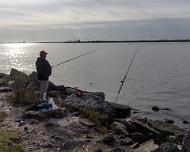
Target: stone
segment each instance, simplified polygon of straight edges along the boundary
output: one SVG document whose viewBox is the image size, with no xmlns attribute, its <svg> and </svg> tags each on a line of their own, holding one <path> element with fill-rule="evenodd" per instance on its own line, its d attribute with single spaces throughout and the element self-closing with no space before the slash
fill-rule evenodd
<svg viewBox="0 0 190 152">
<path fill-rule="evenodd" d="M 134 125 L 133 129 L 135 127 L 137 131 L 135 132 L 141 132 L 148 133 L 159 134 L 159 132 L 158 132 L 154 129 L 148 126 L 148 125 L 141 122 L 133 118 L 128 118 L 127 121 L 128 123 L 132 124 L 133 127 Z"/>
<path fill-rule="evenodd" d="M 144 134 L 143 136 L 143 133 L 137 132 L 136 133 L 132 133 L 132 139 L 137 142 L 139 143 L 143 143 L 144 142 L 148 139 L 147 138 Z"/>
<path fill-rule="evenodd" d="M 12 67 L 10 74 L 11 78 L 16 81 L 18 81 L 18 79 L 23 81 L 28 82 L 30 81 L 30 78 L 24 73 L 17 70 L 13 68 Z"/>
<path fill-rule="evenodd" d="M 154 134 L 152 133 L 147 133 L 145 134 L 147 138 L 151 139 L 154 138 Z"/>
<path fill-rule="evenodd" d="M 186 120 L 183 120 L 183 124 L 188 124 L 190 123 Z"/>
<path fill-rule="evenodd" d="M 104 99 L 96 94 L 98 93 L 84 93 L 82 97 L 81 95 L 80 97 L 75 94 L 73 94 L 65 98 L 64 101 L 65 106 L 70 107 L 68 106 L 75 108 L 75 109 L 84 108 L 89 109 L 93 111 L 94 111 L 107 115 L 110 119 L 113 118 L 124 118 L 130 115 L 130 110 L 132 109 L 128 106 L 123 105 L 115 104 L 110 103 L 104 100 L 102 100 Z"/>
<path fill-rule="evenodd" d="M 26 119 L 30 118 L 28 119 L 34 118 L 38 118 L 36 119 L 43 117 L 44 119 L 45 115 L 42 116 L 40 112 L 36 111 L 28 111 L 23 114 L 23 118 L 28 118 Z"/>
<path fill-rule="evenodd" d="M 137 117 L 133 118 L 140 122 L 144 124 L 148 122 L 148 120 L 145 116 L 145 118 L 144 118 Z"/>
<path fill-rule="evenodd" d="M 158 111 L 160 110 L 159 107 L 155 106 L 154 107 L 153 105 L 152 110 L 157 112 Z"/>
<path fill-rule="evenodd" d="M 139 143 L 138 142 L 134 143 L 134 144 L 130 146 L 130 149 L 133 149 L 138 147 L 139 145 Z"/>
<path fill-rule="evenodd" d="M 10 76 L 4 73 L 0 73 L 0 79 L 5 78 L 3 77 L 7 77 Z"/>
<path fill-rule="evenodd" d="M 134 151 L 132 152 L 150 152 L 154 151 L 160 147 L 156 144 L 155 144 L 153 140 L 152 139 L 140 145 L 139 146 L 138 148 L 134 149 Z"/>
<path fill-rule="evenodd" d="M 84 125 L 89 127 L 93 127 L 97 125 L 96 124 L 88 119 L 86 118 L 79 118 L 79 122 Z"/>
<path fill-rule="evenodd" d="M 61 109 L 63 108 L 59 109 L 56 109 L 45 112 L 43 112 L 47 118 L 64 118 L 62 117 L 66 116 L 66 112 L 65 109 Z"/>
<path fill-rule="evenodd" d="M 190 131 L 189 129 L 186 133 L 184 139 L 183 137 L 182 146 L 182 152 L 190 152 Z"/>
<path fill-rule="evenodd" d="M 125 125 L 127 130 L 127 131 L 132 132 L 139 132 L 139 129 L 135 126 L 129 121 L 120 119 L 119 121 Z"/>
<path fill-rule="evenodd" d="M 127 127 L 123 124 L 119 122 L 114 121 L 112 125 L 114 131 L 118 134 L 123 134 L 127 136 L 131 135 L 130 134 L 127 130 Z"/>
<path fill-rule="evenodd" d="M 66 150 L 72 149 L 76 147 L 81 146 L 84 144 L 84 141 L 77 139 L 73 139 L 69 140 L 66 140 L 62 145 L 63 149 L 68 149 Z"/>
<path fill-rule="evenodd" d="M 115 115 L 114 118 L 125 118 L 129 116 L 130 116 L 131 108 L 129 106 L 115 103 L 111 102 L 109 103 L 113 108 L 114 110 L 112 111 L 115 111 Z"/>
<path fill-rule="evenodd" d="M 13 88 L 9 87 L 0 87 L 0 92 L 9 92 L 13 91 Z"/>
<path fill-rule="evenodd" d="M 11 80 L 11 76 L 4 74 L 2 75 L 5 75 L 0 78 L 0 86 L 10 86 L 12 85 L 9 85 L 9 83 Z"/>
<path fill-rule="evenodd" d="M 102 140 L 105 144 L 110 145 L 112 145 L 115 141 L 114 135 L 112 133 L 108 133 L 110 134 L 105 135 Z"/>
<path fill-rule="evenodd" d="M 29 119 L 33 118 L 38 119 L 53 118 L 62 118 L 66 115 L 64 110 L 60 109 L 54 109 L 56 110 L 45 111 L 47 112 L 33 111 L 28 111 L 23 114 L 23 118 L 29 118 Z"/>
<path fill-rule="evenodd" d="M 165 135 L 175 135 L 177 137 L 179 135 L 181 136 L 183 133 L 183 129 L 180 128 L 172 124 L 169 124 L 162 121 L 157 120 L 155 121 L 149 120 L 148 125 L 152 128 L 156 130 Z"/>
<path fill-rule="evenodd" d="M 175 142 L 176 141 L 176 137 L 172 135 L 170 135 L 169 137 L 168 135 L 168 140 L 171 142 Z"/>
<path fill-rule="evenodd" d="M 133 140 L 131 138 L 128 138 L 120 140 L 120 145 L 124 146 L 128 146 L 134 144 Z"/>
<path fill-rule="evenodd" d="M 19 121 L 18 127 L 19 126 L 20 127 L 26 124 L 26 122 L 24 121 Z"/>
<path fill-rule="evenodd" d="M 27 131 L 28 129 L 28 127 L 24 127 L 24 130 Z"/>
<path fill-rule="evenodd" d="M 162 152 L 180 152 L 176 144 L 168 143 L 164 143 L 162 144 L 161 144 L 157 151 Z M 184 150 L 183 152 L 185 152 Z"/>
<path fill-rule="evenodd" d="M 174 122 L 174 121 L 169 119 L 165 119 L 165 122 L 171 124 L 175 123 Z"/>
</svg>

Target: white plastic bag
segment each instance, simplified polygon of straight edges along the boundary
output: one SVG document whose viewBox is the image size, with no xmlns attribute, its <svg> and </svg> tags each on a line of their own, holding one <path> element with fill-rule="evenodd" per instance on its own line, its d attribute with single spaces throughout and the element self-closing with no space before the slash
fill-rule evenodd
<svg viewBox="0 0 190 152">
<path fill-rule="evenodd" d="M 52 110 L 58 109 L 58 107 L 55 103 L 53 99 L 54 98 L 50 98 L 48 102 L 48 103 L 52 104 Z"/>
</svg>

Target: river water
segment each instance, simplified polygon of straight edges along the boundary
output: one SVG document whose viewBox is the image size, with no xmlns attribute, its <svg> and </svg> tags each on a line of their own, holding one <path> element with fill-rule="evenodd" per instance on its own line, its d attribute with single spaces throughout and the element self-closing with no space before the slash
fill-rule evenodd
<svg viewBox="0 0 190 152">
<path fill-rule="evenodd" d="M 41 49 L 47 50 L 48 54 L 47 58 L 52 66 L 53 65 L 87 52 L 97 49 L 102 48 L 98 51 L 54 68 L 50 80 L 56 84 L 63 84 L 66 86 L 77 87 L 84 90 L 91 91 L 100 91 L 106 93 L 106 100 L 114 103 L 117 93 L 130 62 L 138 46 L 141 46 L 135 58 L 126 80 L 121 91 L 119 98 L 118 103 L 126 104 L 136 109 L 140 110 L 140 115 L 147 116 L 156 119 L 171 119 L 175 121 L 177 125 L 184 126 L 181 121 L 185 120 L 190 121 L 190 51 L 190 43 L 119 43 L 78 43 L 66 43 L 68 44 L 58 43 L 14 43 L 10 44 L 0 44 L 0 72 L 9 73 L 12 67 L 30 74 L 35 68 L 35 62 Z M 153 112 L 151 109 L 152 106 L 166 107 L 172 109 L 168 111 Z"/>
</svg>

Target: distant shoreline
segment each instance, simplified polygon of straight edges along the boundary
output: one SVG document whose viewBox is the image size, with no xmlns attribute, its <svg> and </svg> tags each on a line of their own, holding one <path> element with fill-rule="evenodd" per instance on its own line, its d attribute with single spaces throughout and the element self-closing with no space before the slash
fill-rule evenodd
<svg viewBox="0 0 190 152">
<path fill-rule="evenodd" d="M 162 40 L 112 40 L 104 41 L 102 40 L 88 41 L 77 40 L 73 41 L 70 40 L 66 41 L 36 41 L 32 42 L 30 41 L 9 42 L 0 42 L 0 44 L 11 43 L 138 43 L 153 42 L 190 42 L 190 39 L 180 39 L 172 40 L 174 39 L 168 40 L 164 40 L 160 39 Z"/>
</svg>

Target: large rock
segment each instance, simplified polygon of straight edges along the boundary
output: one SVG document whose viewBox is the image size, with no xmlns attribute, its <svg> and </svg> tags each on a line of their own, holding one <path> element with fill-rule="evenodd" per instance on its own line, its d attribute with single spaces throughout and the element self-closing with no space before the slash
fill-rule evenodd
<svg viewBox="0 0 190 152">
<path fill-rule="evenodd" d="M 0 86 L 9 86 L 9 82 L 11 81 L 11 76 L 8 75 L 3 73 L 0 73 Z"/>
<path fill-rule="evenodd" d="M 120 141 L 120 145 L 125 146 L 129 146 L 135 143 L 134 142 L 131 138 L 126 138 L 121 140 Z"/>
<path fill-rule="evenodd" d="M 172 124 L 164 123 L 166 122 L 160 121 L 159 120 L 153 121 L 149 120 L 148 125 L 160 133 L 166 135 L 174 135 L 179 138 L 183 138 L 184 134 L 183 131 L 184 133 L 183 129 L 180 128 Z"/>
<path fill-rule="evenodd" d="M 110 134 L 105 135 L 102 140 L 103 142 L 104 143 L 108 145 L 112 145 L 115 141 L 114 135 L 112 133 L 108 133 Z"/>
<path fill-rule="evenodd" d="M 7 87 L 0 87 L 0 92 L 9 92 L 13 91 L 13 88 Z"/>
<path fill-rule="evenodd" d="M 130 133 L 135 132 L 140 132 L 140 130 L 129 121 L 128 121 L 125 119 L 119 119 L 119 121 L 125 125 L 128 132 L 129 130 Z"/>
<path fill-rule="evenodd" d="M 131 134 L 125 129 L 127 129 L 125 125 L 119 122 L 114 121 L 112 125 L 112 127 L 117 134 L 125 134 L 123 135 L 128 136 Z"/>
<path fill-rule="evenodd" d="M 150 140 L 142 144 L 132 152 L 150 152 L 154 151 L 160 147 L 156 144 L 155 144 L 153 140 Z"/>
<path fill-rule="evenodd" d="M 80 108 L 80 107 L 93 110 L 107 115 L 112 118 L 124 118 L 130 115 L 131 108 L 129 106 L 116 104 L 111 103 L 104 100 L 104 98 L 103 93 L 90 93 L 86 92 L 85 94 L 84 92 L 82 96 L 77 96 L 76 94 L 72 94 L 72 95 L 65 98 L 64 103 L 65 105 L 74 107 L 75 108 Z"/>
<path fill-rule="evenodd" d="M 187 133 L 186 133 L 184 138 L 182 142 L 182 152 L 190 152 L 190 130 L 188 130 Z"/>
<path fill-rule="evenodd" d="M 83 140 L 75 139 L 70 139 L 72 140 L 67 140 L 64 142 L 63 143 L 61 147 L 62 147 L 62 149 L 66 150 L 70 150 L 76 148 L 74 147 L 78 147 L 84 145 L 84 141 Z"/>
<path fill-rule="evenodd" d="M 14 80 L 19 80 L 17 79 L 24 81 L 30 81 L 30 78 L 24 73 L 17 70 L 13 68 L 12 67 L 10 74 L 11 78 Z"/>
<path fill-rule="evenodd" d="M 127 122 L 129 122 L 135 126 L 136 128 L 142 132 L 147 133 L 159 134 L 159 132 L 158 132 L 152 128 L 148 126 L 148 125 L 137 120 L 133 118 L 129 118 L 128 117 Z"/>
<path fill-rule="evenodd" d="M 132 133 L 132 139 L 137 142 L 139 143 L 143 143 L 143 142 L 147 141 L 147 137 L 142 133 L 136 132 L 137 133 Z"/>
<path fill-rule="evenodd" d="M 168 143 L 164 143 L 162 144 L 161 144 L 159 148 L 156 150 L 154 151 L 157 152 L 180 152 L 180 150 L 178 148 L 176 144 Z M 181 151 L 184 152 L 186 151 Z"/>
<path fill-rule="evenodd" d="M 42 120 L 40 119 L 51 118 L 61 118 L 65 116 L 66 114 L 66 112 L 62 109 L 54 109 L 56 110 L 51 110 L 46 112 L 34 111 L 28 111 L 24 113 L 22 117 L 27 119 L 30 118 L 28 119 L 33 118 L 38 119 Z"/>
<path fill-rule="evenodd" d="M 96 124 L 88 119 L 86 118 L 79 118 L 79 122 L 84 125 L 89 127 L 93 127 L 97 125 Z"/>
</svg>

